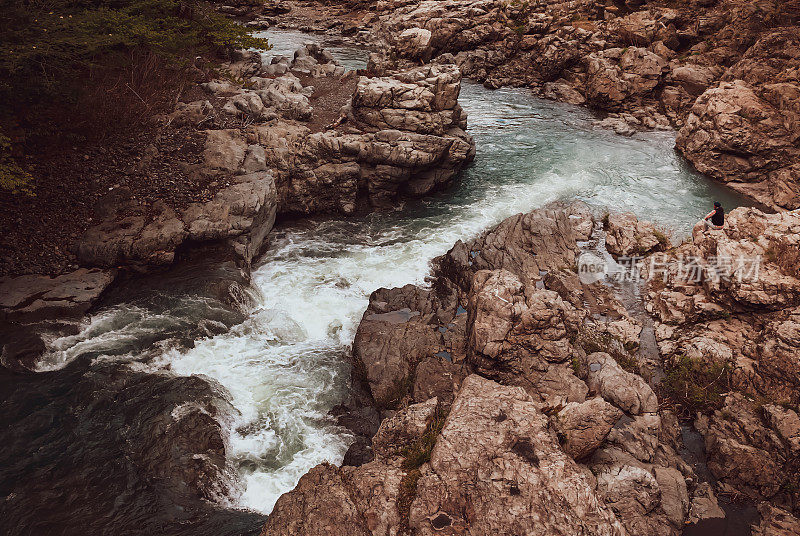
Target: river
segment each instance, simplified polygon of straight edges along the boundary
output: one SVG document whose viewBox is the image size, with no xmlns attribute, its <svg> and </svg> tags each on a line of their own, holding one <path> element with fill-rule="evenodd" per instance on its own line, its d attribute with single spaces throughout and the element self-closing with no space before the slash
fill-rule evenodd
<svg viewBox="0 0 800 536">
<path fill-rule="evenodd" d="M 347 219 L 312 219 L 280 225 L 270 235 L 270 246 L 252 273 L 251 298 L 234 314 L 187 285 L 167 285 L 136 299 L 123 296 L 110 299 L 72 334 L 52 338 L 40 365 L 44 375 L 68 370 L 72 377 L 112 363 L 138 373 L 177 376 L 201 375 L 214 379 L 233 407 L 226 453 L 237 474 L 235 491 L 215 499 L 223 509 L 237 508 L 264 514 L 270 512 L 279 496 L 293 488 L 299 478 L 313 466 L 325 461 L 339 464 L 351 440 L 347 431 L 337 426 L 327 412 L 344 398 L 350 375 L 346 357 L 370 293 L 378 288 L 423 283 L 432 258 L 447 251 L 457 239 L 467 239 L 507 217 L 558 200 L 582 199 L 599 210 L 632 211 L 680 237 L 719 200 L 729 210 L 747 201 L 692 171 L 674 150 L 674 132 L 649 132 L 626 138 L 594 126 L 595 117 L 584 109 L 534 98 L 526 90 L 508 89 L 490 91 L 475 83 L 464 82 L 460 99 L 477 145 L 476 159 L 453 188 L 420 201 L 408 202 L 396 210 Z M 278 45 L 268 55 L 289 52 L 311 37 L 295 32 L 263 32 Z M 340 45 L 331 50 L 350 68 L 362 67 L 365 51 Z M 115 512 L 103 512 L 113 526 Z M 81 448 L 65 442 L 64 449 Z M 73 469 L 91 472 L 91 466 Z"/>
</svg>

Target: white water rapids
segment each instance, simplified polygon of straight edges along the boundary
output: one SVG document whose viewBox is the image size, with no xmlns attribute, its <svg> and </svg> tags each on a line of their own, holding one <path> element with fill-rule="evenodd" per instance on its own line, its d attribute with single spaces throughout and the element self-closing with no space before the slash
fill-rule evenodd
<svg viewBox="0 0 800 536">
<path fill-rule="evenodd" d="M 309 220 L 276 228 L 270 236 L 270 246 L 251 279 L 259 297 L 247 320 L 227 331 L 199 338 L 190 349 L 160 341 L 155 349 L 142 342 L 153 329 L 180 329 L 181 322 L 198 322 L 177 305 L 168 309 L 139 309 L 123 304 L 100 310 L 78 335 L 54 340 L 45 367 L 55 368 L 82 354 L 91 353 L 97 359 L 135 359 L 143 347 L 156 354 L 149 366 L 181 375 L 201 374 L 216 379 L 231 395 L 233 405 L 239 412 L 230 441 L 230 456 L 245 486 L 241 496 L 232 499 L 233 505 L 268 513 L 279 496 L 293 488 L 303 474 L 322 461 L 340 463 L 350 441 L 347 432 L 337 427 L 327 412 L 345 396 L 349 373 L 346 357 L 370 293 L 377 288 L 424 282 L 430 259 L 447 251 L 457 239 L 467 239 L 514 213 L 527 211 L 558 199 L 582 199 L 601 209 L 630 210 L 682 235 L 708 210 L 712 200 L 719 199 L 730 209 L 743 201 L 693 172 L 675 155 L 673 133 L 649 133 L 626 138 L 593 127 L 593 116 L 580 108 L 534 99 L 524 90 L 489 91 L 473 83 L 464 83 L 461 100 L 477 145 L 477 158 L 454 189 L 408 205 L 401 210 L 345 220 Z M 185 296 L 186 302 L 200 298 Z"/>
</svg>

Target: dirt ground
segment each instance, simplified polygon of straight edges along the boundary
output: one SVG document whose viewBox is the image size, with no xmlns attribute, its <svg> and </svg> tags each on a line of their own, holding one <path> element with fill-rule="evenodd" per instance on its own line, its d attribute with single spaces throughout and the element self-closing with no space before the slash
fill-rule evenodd
<svg viewBox="0 0 800 536">
<path fill-rule="evenodd" d="M 201 159 L 203 135 L 191 128 L 165 130 L 153 128 L 131 138 L 84 145 L 54 145 L 29 158 L 27 165 L 35 180 L 33 197 L 0 192 L 0 225 L 3 231 L 0 241 L 0 275 L 14 275 L 28 273 L 57 274 L 77 268 L 77 262 L 73 250 L 76 242 L 93 221 L 96 202 L 113 189 L 127 188 L 141 204 L 149 205 L 161 199 L 177 207 L 214 196 L 212 180 L 186 173 L 181 162 L 196 163 Z"/>
</svg>

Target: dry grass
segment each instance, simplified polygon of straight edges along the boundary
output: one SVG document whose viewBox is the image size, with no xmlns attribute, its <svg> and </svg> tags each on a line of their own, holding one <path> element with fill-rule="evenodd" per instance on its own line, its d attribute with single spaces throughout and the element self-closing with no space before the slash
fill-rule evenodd
<svg viewBox="0 0 800 536">
<path fill-rule="evenodd" d="M 677 414 L 686 419 L 691 419 L 699 412 L 707 413 L 721 408 L 724 402 L 725 394 L 730 390 L 731 368 L 727 363 L 709 363 L 702 360 L 695 360 L 683 355 L 678 357 L 666 367 L 664 379 L 658 387 L 659 397 L 662 401 L 674 408 Z"/>
<path fill-rule="evenodd" d="M 75 107 L 73 127 L 90 139 L 114 138 L 121 133 L 128 134 L 132 131 L 138 131 L 149 126 L 154 115 L 167 112 L 173 108 L 180 94 L 191 83 L 189 69 L 170 64 L 153 53 L 133 52 L 130 56 L 130 62 L 123 67 L 94 69 L 89 75 L 86 85 L 87 90 L 82 94 Z"/>
<path fill-rule="evenodd" d="M 397 505 L 402 527 L 407 532 L 411 505 L 416 495 L 417 484 L 422 475 L 420 468 L 426 463 L 430 461 L 432 451 L 443 427 L 447 416 L 445 412 L 437 408 L 433 419 L 429 422 L 423 435 L 411 444 L 402 449 L 400 453 L 403 457 L 403 468 L 406 472 L 401 482 Z"/>
<path fill-rule="evenodd" d="M 765 260 L 770 263 L 776 264 L 784 274 L 800 279 L 800 246 L 788 244 L 784 242 L 780 242 L 771 244 L 765 253 Z"/>
<path fill-rule="evenodd" d="M 587 330 L 580 334 L 575 343 L 580 345 L 587 354 L 598 352 L 608 353 L 619 364 L 622 369 L 635 374 L 639 374 L 639 364 L 633 352 L 637 351 L 635 347 L 628 347 L 620 340 L 605 332 L 599 333 L 591 332 Z M 580 369 L 580 364 L 574 362 L 573 367 L 576 371 Z"/>
</svg>

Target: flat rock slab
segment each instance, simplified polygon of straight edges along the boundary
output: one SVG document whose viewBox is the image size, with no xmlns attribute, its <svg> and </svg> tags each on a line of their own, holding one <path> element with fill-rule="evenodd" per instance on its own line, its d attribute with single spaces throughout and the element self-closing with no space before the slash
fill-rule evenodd
<svg viewBox="0 0 800 536">
<path fill-rule="evenodd" d="M 35 321 L 54 316 L 81 316 L 95 303 L 102 293 L 113 281 L 116 275 L 116 270 L 106 270 L 81 268 L 73 272 L 55 277 L 43 275 L 28 275 L 0 278 L 0 320 L 12 321 Z"/>
</svg>

